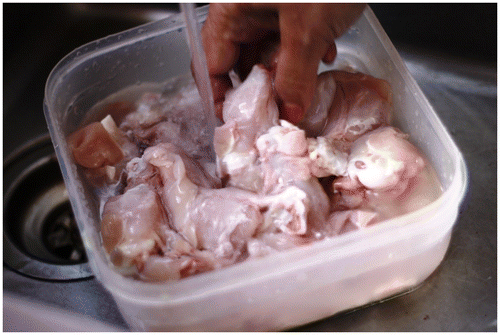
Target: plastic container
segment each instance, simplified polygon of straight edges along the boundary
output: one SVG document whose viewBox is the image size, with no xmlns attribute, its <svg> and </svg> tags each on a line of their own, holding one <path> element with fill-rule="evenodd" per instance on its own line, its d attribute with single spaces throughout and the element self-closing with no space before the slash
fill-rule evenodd
<svg viewBox="0 0 500 335">
<path fill-rule="evenodd" d="M 392 296 L 418 286 L 439 266 L 448 247 L 453 226 L 457 218 L 459 205 L 464 196 L 467 182 L 466 169 L 462 155 L 410 74 L 371 10 L 367 8 L 360 19 L 337 43 L 338 55 L 334 67 L 350 66 L 389 81 L 394 91 L 395 125 L 411 135 L 411 139 L 428 157 L 436 169 L 445 191 L 440 198 L 425 208 L 372 227 L 260 259 L 250 260 L 222 270 L 201 274 L 175 282 L 156 284 L 142 282 L 123 277 L 109 267 L 99 233 L 99 202 L 91 196 L 89 186 L 72 160 L 65 139 L 69 134 L 81 126 L 88 110 L 99 101 L 118 90 L 137 83 L 160 83 L 171 77 L 189 72 L 190 59 L 181 15 L 133 29 L 86 45 L 69 54 L 55 67 L 47 81 L 44 111 L 91 267 L 96 277 L 112 294 L 124 318 L 133 330 L 164 331 L 255 331 L 282 330 L 324 318 L 339 312 Z M 200 20 L 206 19 L 207 7 L 198 10 Z"/>
</svg>

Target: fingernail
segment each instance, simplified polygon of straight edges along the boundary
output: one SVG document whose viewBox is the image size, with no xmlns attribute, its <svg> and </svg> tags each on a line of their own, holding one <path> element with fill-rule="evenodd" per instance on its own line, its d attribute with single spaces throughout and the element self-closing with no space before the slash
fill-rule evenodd
<svg viewBox="0 0 500 335">
<path fill-rule="evenodd" d="M 304 115 L 304 111 L 303 110 L 299 105 L 291 103 L 285 103 L 282 109 L 281 114 L 281 118 L 286 120 L 292 123 L 292 124 L 296 124 L 300 122 L 302 119 Z"/>
</svg>

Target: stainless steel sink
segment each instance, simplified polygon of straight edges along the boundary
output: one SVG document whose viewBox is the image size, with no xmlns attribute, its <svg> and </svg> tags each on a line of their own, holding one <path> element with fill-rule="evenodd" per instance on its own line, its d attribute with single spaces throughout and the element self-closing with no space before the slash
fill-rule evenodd
<svg viewBox="0 0 500 335">
<path fill-rule="evenodd" d="M 67 53 L 86 43 L 178 12 L 178 4 L 19 4 L 7 3 L 3 5 L 4 23 L 3 147 L 4 155 L 4 261 L 3 274 L 4 302 L 4 331 L 96 331 L 129 330 L 111 296 L 92 276 L 74 224 L 55 159 L 42 110 L 45 82 L 51 70 Z M 297 329 L 301 331 L 419 331 L 496 331 L 496 174 L 496 63 L 491 57 L 468 59 L 469 53 L 451 57 L 447 52 L 417 49 L 409 41 L 399 40 L 401 44 L 396 44 L 410 70 L 463 152 L 469 166 L 473 192 L 466 200 L 445 261 L 441 267 L 415 292 L 378 305 L 332 317 Z M 391 4 L 374 6 L 375 13 L 381 17 L 382 24 L 391 22 Z M 421 21 L 414 17 L 412 24 L 430 25 L 432 20 L 425 16 Z M 481 36 L 481 41 L 493 43 L 496 60 L 496 40 Z M 478 27 L 490 27 L 491 14 Z M 398 38 L 409 35 L 404 26 L 400 31 Z M 465 14 L 472 15 L 471 7 L 464 7 Z M 486 5 L 480 13 L 483 17 L 489 11 Z M 46 320 L 35 317 L 43 310 Z M 473 44 L 476 54 L 482 44 Z M 468 30 L 474 35 L 477 28 L 471 26 Z M 492 4 L 492 14 L 496 17 L 496 6 Z M 440 13 L 456 7 L 440 8 Z M 391 38 L 391 27 L 385 27 Z"/>
</svg>

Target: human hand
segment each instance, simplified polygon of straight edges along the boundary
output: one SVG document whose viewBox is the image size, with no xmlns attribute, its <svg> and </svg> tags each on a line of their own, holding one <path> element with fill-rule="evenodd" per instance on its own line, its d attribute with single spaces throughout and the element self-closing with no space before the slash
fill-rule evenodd
<svg viewBox="0 0 500 335">
<path fill-rule="evenodd" d="M 234 68 L 249 68 L 260 60 L 260 55 L 269 43 L 279 37 L 279 47 L 276 57 L 275 91 L 281 100 L 280 117 L 296 124 L 301 120 L 311 103 L 316 86 L 317 70 L 321 60 L 328 64 L 334 61 L 336 54 L 335 39 L 341 36 L 354 22 L 364 9 L 365 4 L 330 4 L 326 3 L 308 4 L 293 3 L 289 4 L 271 4 L 265 3 L 243 4 L 225 4 L 211 4 L 206 22 L 202 30 L 203 42 L 218 116 L 222 116 L 222 105 L 226 91 L 232 87 L 228 72 Z M 244 77 L 244 70 L 239 73 Z"/>
</svg>

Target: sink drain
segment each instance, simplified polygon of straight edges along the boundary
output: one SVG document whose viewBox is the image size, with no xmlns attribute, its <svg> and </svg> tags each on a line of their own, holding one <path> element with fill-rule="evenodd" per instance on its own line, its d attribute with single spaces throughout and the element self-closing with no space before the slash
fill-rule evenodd
<svg viewBox="0 0 500 335">
<path fill-rule="evenodd" d="M 75 221 L 71 207 L 67 199 L 65 202 L 57 206 L 47 217 L 47 219 L 43 227 L 42 236 L 43 243 L 47 251 L 52 255 L 65 262 L 72 263 L 80 263 L 86 261 L 86 257 L 83 246 Z"/>
<path fill-rule="evenodd" d="M 4 161 L 4 185 L 9 185 L 4 190 L 4 263 L 19 272 L 34 278 L 57 280 L 65 280 L 85 278 L 92 275 L 86 256 L 84 248 L 71 208 L 67 191 L 65 187 L 58 163 L 48 136 L 43 136 L 18 150 Z"/>
</svg>

